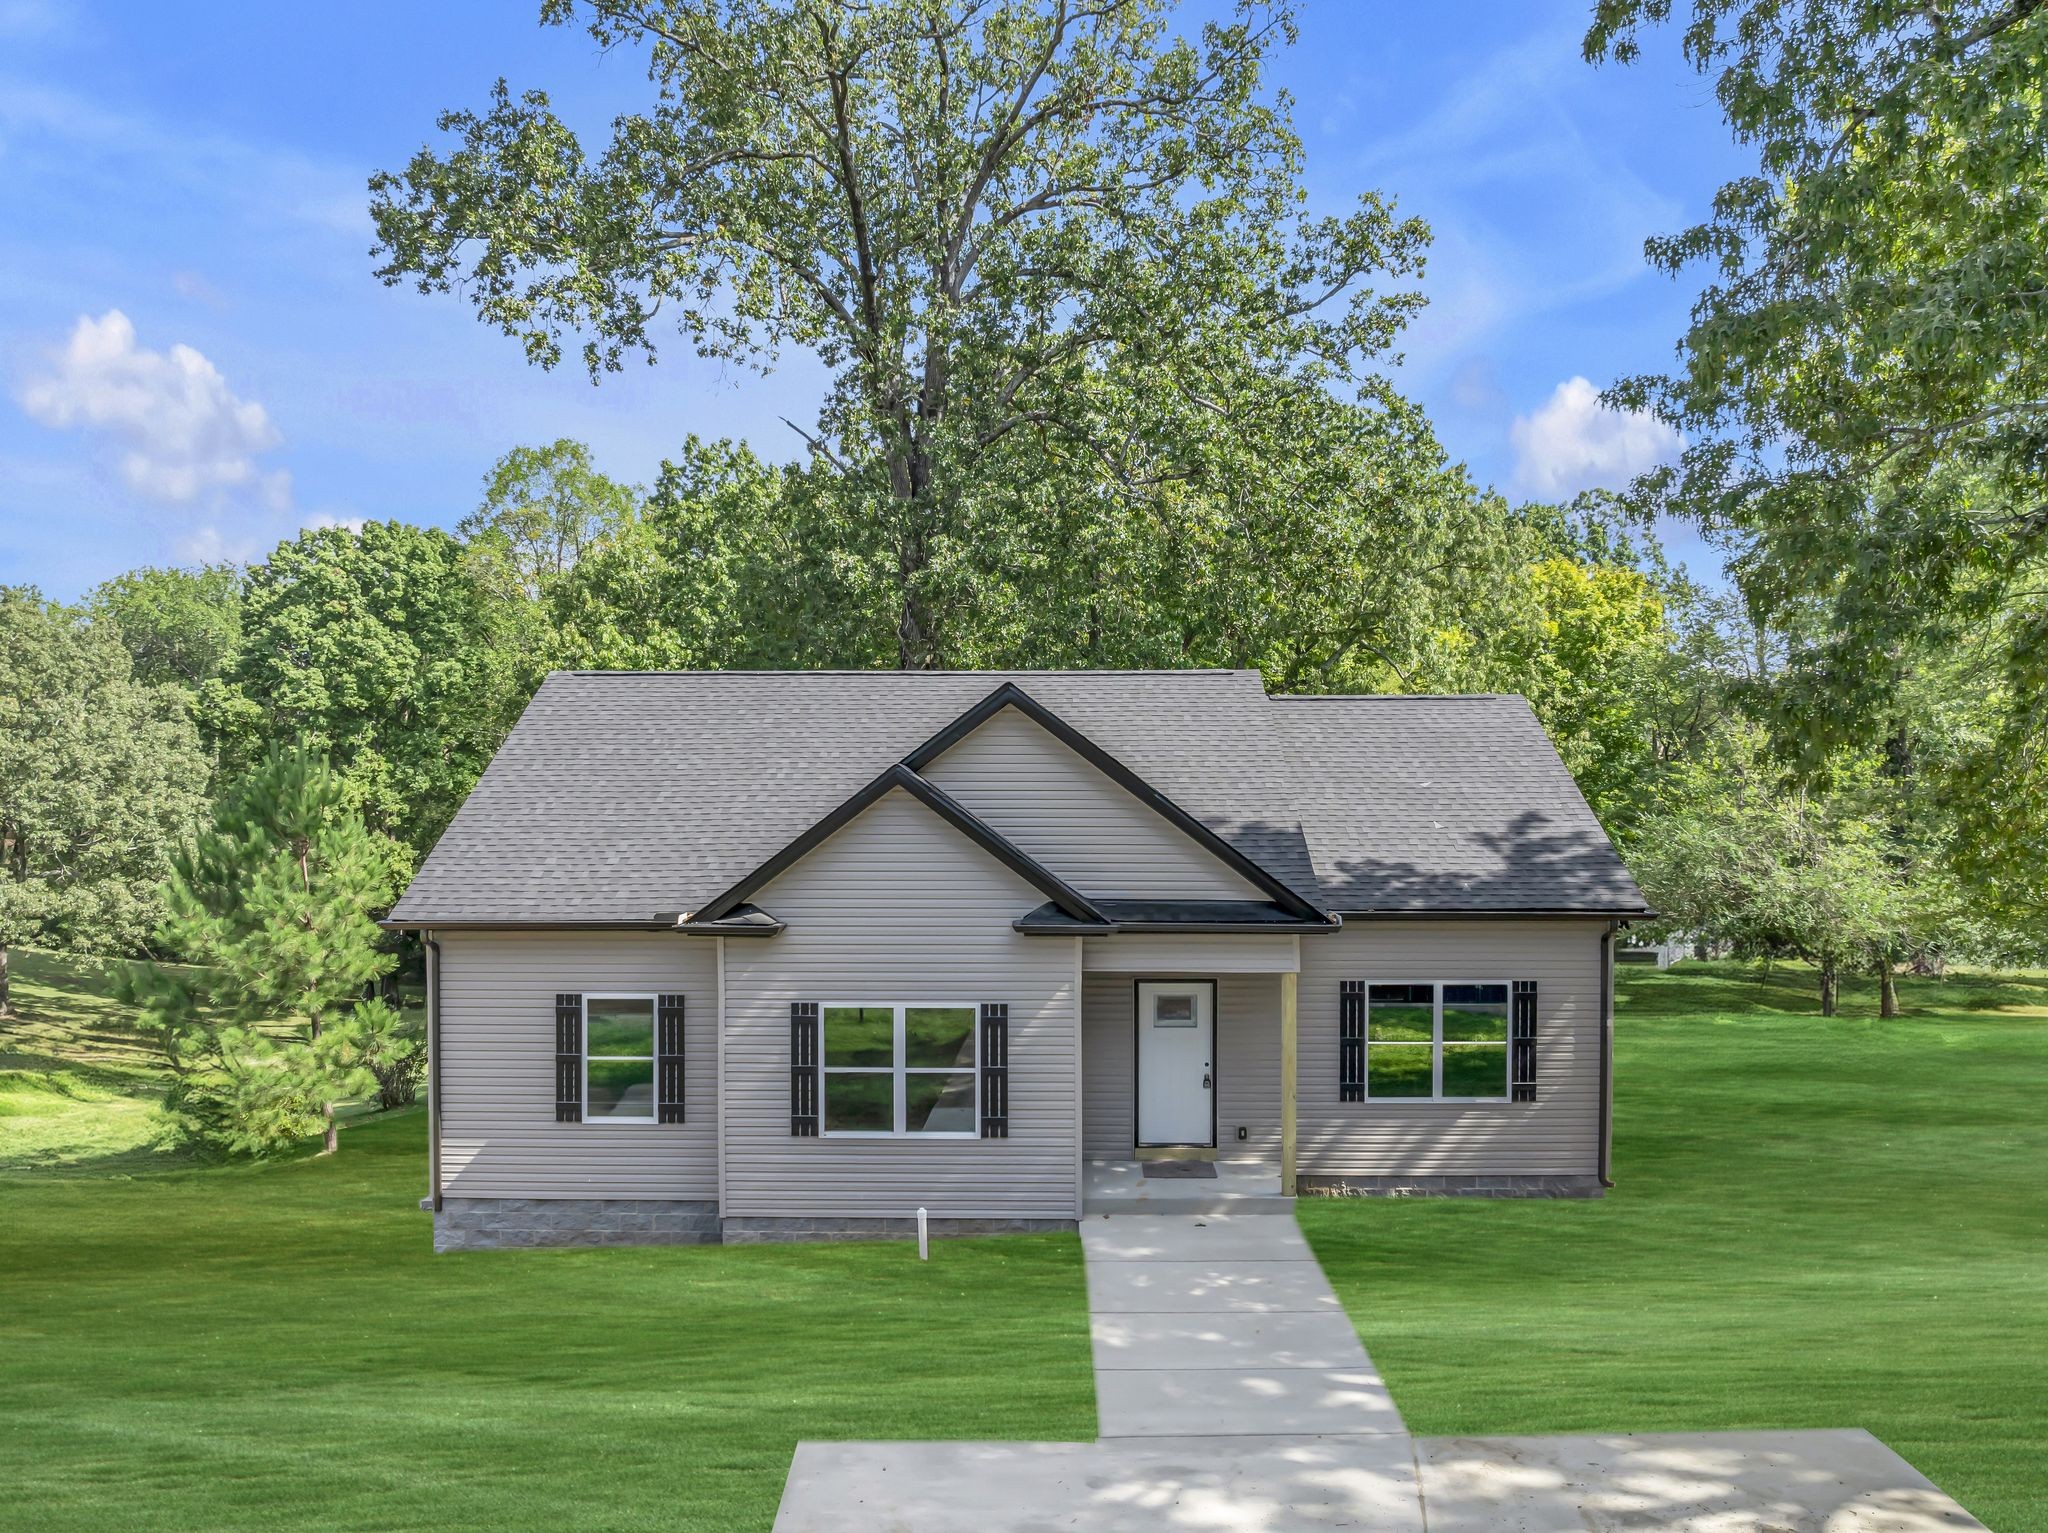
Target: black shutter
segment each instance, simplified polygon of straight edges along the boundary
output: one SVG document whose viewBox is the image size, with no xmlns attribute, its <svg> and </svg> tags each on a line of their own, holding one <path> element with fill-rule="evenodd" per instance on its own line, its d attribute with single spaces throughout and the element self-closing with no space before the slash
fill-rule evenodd
<svg viewBox="0 0 2048 1533">
<path fill-rule="evenodd" d="M 1517 980 L 1512 983 L 1510 1030 L 1510 1053 L 1511 1099 L 1518 1102 L 1536 1101 L 1537 1033 L 1537 981 Z"/>
<path fill-rule="evenodd" d="M 685 998 L 683 994 L 665 993 L 657 997 L 657 1119 L 663 1123 L 685 1123 Z"/>
<path fill-rule="evenodd" d="M 583 1113 L 582 1089 L 583 1075 L 583 1020 L 581 994 L 557 993 L 556 998 L 556 1114 L 558 1122 L 581 1122 Z"/>
<path fill-rule="evenodd" d="M 819 1007 L 816 1002 L 794 1002 L 791 1006 L 790 1074 L 791 1078 L 791 1135 L 797 1137 L 817 1137 L 820 1129 L 818 1103 Z"/>
<path fill-rule="evenodd" d="M 1365 1100 L 1365 1080 L 1366 985 L 1363 980 L 1340 981 L 1339 1017 L 1339 1100 L 1348 1102 Z"/>
<path fill-rule="evenodd" d="M 981 1103 L 980 1136 L 985 1139 L 1006 1139 L 1008 1135 L 1007 1092 L 1008 1068 L 1008 1009 L 1005 1003 L 984 1003 L 980 1009 L 981 1043 Z"/>
</svg>

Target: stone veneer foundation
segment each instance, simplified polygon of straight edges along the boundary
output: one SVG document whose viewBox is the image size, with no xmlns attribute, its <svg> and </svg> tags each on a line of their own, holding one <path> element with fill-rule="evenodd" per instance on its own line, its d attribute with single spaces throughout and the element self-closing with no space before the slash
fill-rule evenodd
<svg viewBox="0 0 2048 1533">
<path fill-rule="evenodd" d="M 742 1244 L 873 1239 L 914 1239 L 915 1218 L 835 1217 L 719 1218 L 716 1202 L 625 1199 L 500 1199 L 444 1197 L 442 1210 L 434 1215 L 434 1250 L 439 1251 L 483 1249 L 633 1245 Z M 927 1222 L 934 1238 L 1016 1233 L 1073 1232 L 1078 1225 L 1071 1219 L 934 1218 Z"/>
<path fill-rule="evenodd" d="M 916 1238 L 916 1218 L 870 1217 L 730 1217 L 723 1220 L 724 1243 L 735 1244 Z M 1074 1219 L 984 1218 L 930 1218 L 927 1231 L 932 1238 L 1035 1233 L 1072 1233 L 1079 1227 Z"/>
<path fill-rule="evenodd" d="M 1595 1175 L 1386 1175 L 1380 1176 L 1301 1177 L 1298 1189 L 1303 1196 L 1353 1197 L 1488 1197 L 1511 1198 L 1596 1198 L 1604 1196 L 1605 1187 Z"/>
<path fill-rule="evenodd" d="M 442 1209 L 434 1215 L 434 1250 L 441 1251 L 477 1249 L 630 1245 L 720 1244 L 720 1224 L 716 1202 L 637 1199 L 503 1199 L 444 1197 Z"/>
</svg>

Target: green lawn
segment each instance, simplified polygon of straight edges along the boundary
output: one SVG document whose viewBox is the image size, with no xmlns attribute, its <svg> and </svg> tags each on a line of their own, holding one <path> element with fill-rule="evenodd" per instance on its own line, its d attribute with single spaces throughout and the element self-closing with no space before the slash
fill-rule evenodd
<svg viewBox="0 0 2048 1533">
<path fill-rule="evenodd" d="M 189 1160 L 174 1149 L 158 1109 L 166 1079 L 154 1042 L 135 1031 L 125 1010 L 110 997 L 116 965 L 92 958 L 69 957 L 16 948 L 11 951 L 11 992 L 18 1017 L 0 1023 L 0 1171 L 66 1166 L 131 1171 Z"/>
<path fill-rule="evenodd" d="M 11 1105 L 55 1096 L 55 1108 L 0 1117 L 0 1464 L 11 1526 L 28 1530 L 765 1529 L 799 1437 L 1092 1437 L 1092 1394 L 1079 1244 L 1067 1236 L 941 1242 L 922 1268 L 905 1245 L 429 1254 L 420 1115 L 367 1118 L 348 1129 L 340 1156 L 260 1166 L 197 1167 L 147 1147 L 151 1067 L 88 969 L 30 962 L 28 1021 L 7 1034 Z M 1601 1203 L 1305 1200 L 1303 1222 L 1414 1428 L 1430 1433 L 1867 1425 L 2003 1533 L 2048 1533 L 2048 1112 L 2048 981 L 1967 979 L 1904 986 L 1910 1016 L 1881 1024 L 1864 989 L 1834 1022 L 1813 1018 L 1809 974 L 1790 968 L 1764 983 L 1729 965 L 1622 973 L 1615 1193 Z"/>
<path fill-rule="evenodd" d="M 149 1530 L 594 1529 L 767 1529 L 798 1438 L 1093 1437 L 1093 1395 L 1080 1248 L 1071 1235 L 934 1242 L 932 1262 L 920 1266 L 910 1244 L 430 1254 L 428 1216 L 416 1209 L 424 1172 L 424 1118 L 413 1110 L 350 1127 L 335 1158 L 115 1178 L 44 1172 L 0 1176 L 0 1469 L 10 1529 Z"/>
<path fill-rule="evenodd" d="M 1907 1017 L 1877 1022 L 1874 986 L 1849 990 L 1842 1018 L 1818 1019 L 1809 971 L 1783 966 L 1766 982 L 1741 966 L 1684 964 L 1666 974 L 1623 969 L 1618 992 L 1615 1190 L 1599 1203 L 1303 1200 L 1300 1219 L 1412 1428 L 1426 1434 L 1863 1426 L 1873 1431 L 2000 1533 L 2048 1531 L 2048 993 L 2042 980 L 1968 978 L 1901 984 Z"/>
</svg>

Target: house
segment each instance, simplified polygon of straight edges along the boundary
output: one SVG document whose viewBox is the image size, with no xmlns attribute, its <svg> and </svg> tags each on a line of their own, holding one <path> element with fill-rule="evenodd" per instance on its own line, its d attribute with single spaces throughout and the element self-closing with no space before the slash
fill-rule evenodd
<svg viewBox="0 0 2048 1533">
<path fill-rule="evenodd" d="M 421 930 L 429 952 L 432 1199 L 437 1246 L 807 1238 L 895 1233 L 923 1207 L 939 1233 L 1072 1227 L 1090 1184 L 1160 1152 L 1246 1164 L 1277 1179 L 1277 1190 L 1598 1196 L 1608 1173 L 1612 940 L 1645 902 L 1526 703 L 1513 696 L 1269 696 L 1254 671 L 981 673 L 553 673 L 391 913 L 390 926 Z"/>
</svg>

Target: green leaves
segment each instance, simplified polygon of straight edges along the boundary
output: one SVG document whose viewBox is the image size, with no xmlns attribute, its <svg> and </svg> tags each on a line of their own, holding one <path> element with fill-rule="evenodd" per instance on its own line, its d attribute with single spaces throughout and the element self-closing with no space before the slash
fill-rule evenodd
<svg viewBox="0 0 2048 1533">
<path fill-rule="evenodd" d="M 128 953 L 143 943 L 161 914 L 161 885 L 174 853 L 203 815 L 209 771 L 181 691 L 137 682 L 123 632 L 109 621 L 43 601 L 30 590 L 0 587 L 0 945 L 44 941 L 85 952 Z"/>
<path fill-rule="evenodd" d="M 1719 733 L 1708 749 L 1678 772 L 1664 804 L 1649 818 L 1637 840 L 1631 864 L 1648 898 L 1672 931 L 1749 956 L 1799 956 L 1819 965 L 1826 980 L 1844 967 L 1887 965 L 1906 945 L 1913 907 L 1907 875 L 1852 792 L 1823 796 L 1797 787 L 1771 762 L 1759 731 L 1738 725 Z M 1824 988 L 1823 1012 L 1832 1008 L 1832 994 Z"/>
<path fill-rule="evenodd" d="M 2048 691 L 2048 647 L 2039 642 L 2048 530 L 2041 485 L 2048 458 L 2048 130 L 2048 8 L 2034 0 L 1974 0 L 1942 6 L 1693 0 L 1686 56 L 1711 76 L 1731 128 L 1759 151 L 1759 173 L 1721 189 L 1711 222 L 1649 245 L 1650 259 L 1674 274 L 1700 260 L 1710 269 L 1673 378 L 1632 380 L 1615 391 L 1619 402 L 1649 405 L 1686 431 L 1691 443 L 1677 471 L 1644 482 L 1644 497 L 1729 539 L 1733 570 L 1760 619 L 1804 630 L 1771 711 L 1778 736 L 1811 769 L 1838 747 L 1886 727 L 1917 670 L 1961 653 L 1999 719 L 1985 751 L 1959 767 L 1959 797 L 2002 806 L 1996 816 L 1964 814 L 1970 856 L 1982 877 L 2011 884 L 2027 849 L 2048 842 L 2048 796 L 2039 792 L 2048 725 L 2035 700 Z M 1586 43 L 1588 57 L 1634 58 L 1641 29 L 1670 19 L 1670 0 L 1602 0 Z"/>
<path fill-rule="evenodd" d="M 357 530 L 335 527 L 305 530 L 249 570 L 242 614 L 243 648 L 221 685 L 204 691 L 199 710 L 231 773 L 248 769 L 271 741 L 301 737 L 330 754 L 350 806 L 416 861 L 434 843 L 528 697 L 542 665 L 524 603 L 494 599 L 505 583 L 523 581 L 509 536 L 484 538 L 476 561 L 445 531 L 374 521 Z"/>
<path fill-rule="evenodd" d="M 656 316 L 701 354 L 766 367 L 790 346 L 815 354 L 832 379 L 814 428 L 802 509 L 875 534 L 834 544 L 833 582 L 885 601 L 898 665 L 963 664 L 982 644 L 960 615 L 988 570 L 971 556 L 1001 516 L 1041 515 L 1026 540 L 1051 534 L 1047 502 L 1096 502 L 1134 523 L 1165 515 L 1156 490 L 1172 483 L 1213 518 L 1248 503 L 1260 466 L 1223 448 L 1310 391 L 1354 397 L 1368 415 L 1403 408 L 1372 370 L 1420 299 L 1372 285 L 1418 272 L 1427 230 L 1371 195 L 1344 217 L 1305 216 L 1299 139 L 1262 77 L 1266 55 L 1294 35 L 1287 6 L 1246 5 L 1191 37 L 1170 37 L 1164 0 L 953 0 L 615 0 L 586 15 L 593 42 L 647 59 L 649 99 L 588 153 L 539 93 L 496 88 L 486 110 L 444 115 L 448 143 L 371 182 L 384 281 L 463 293 L 544 367 L 577 335 L 593 379 L 657 348 Z M 1327 435 L 1290 444 L 1277 470 L 1312 464 Z M 550 4 L 542 17 L 560 25 L 586 13 Z"/>
<path fill-rule="evenodd" d="M 175 863 L 160 940 L 196 961 L 196 968 L 132 965 L 122 997 L 138 1007 L 140 1026 L 158 1035 L 176 1080 L 165 1106 L 193 1138 L 235 1153 L 262 1155 L 288 1149 L 327 1121 L 334 1101 L 378 1089 L 373 1063 L 390 1063 L 392 1020 L 382 1002 L 358 1002 L 367 984 L 394 967 L 370 913 L 390 900 L 395 872 L 389 850 L 348 806 L 347 786 L 324 756 L 303 746 L 268 752 L 216 808 L 212 824 Z"/>
</svg>

